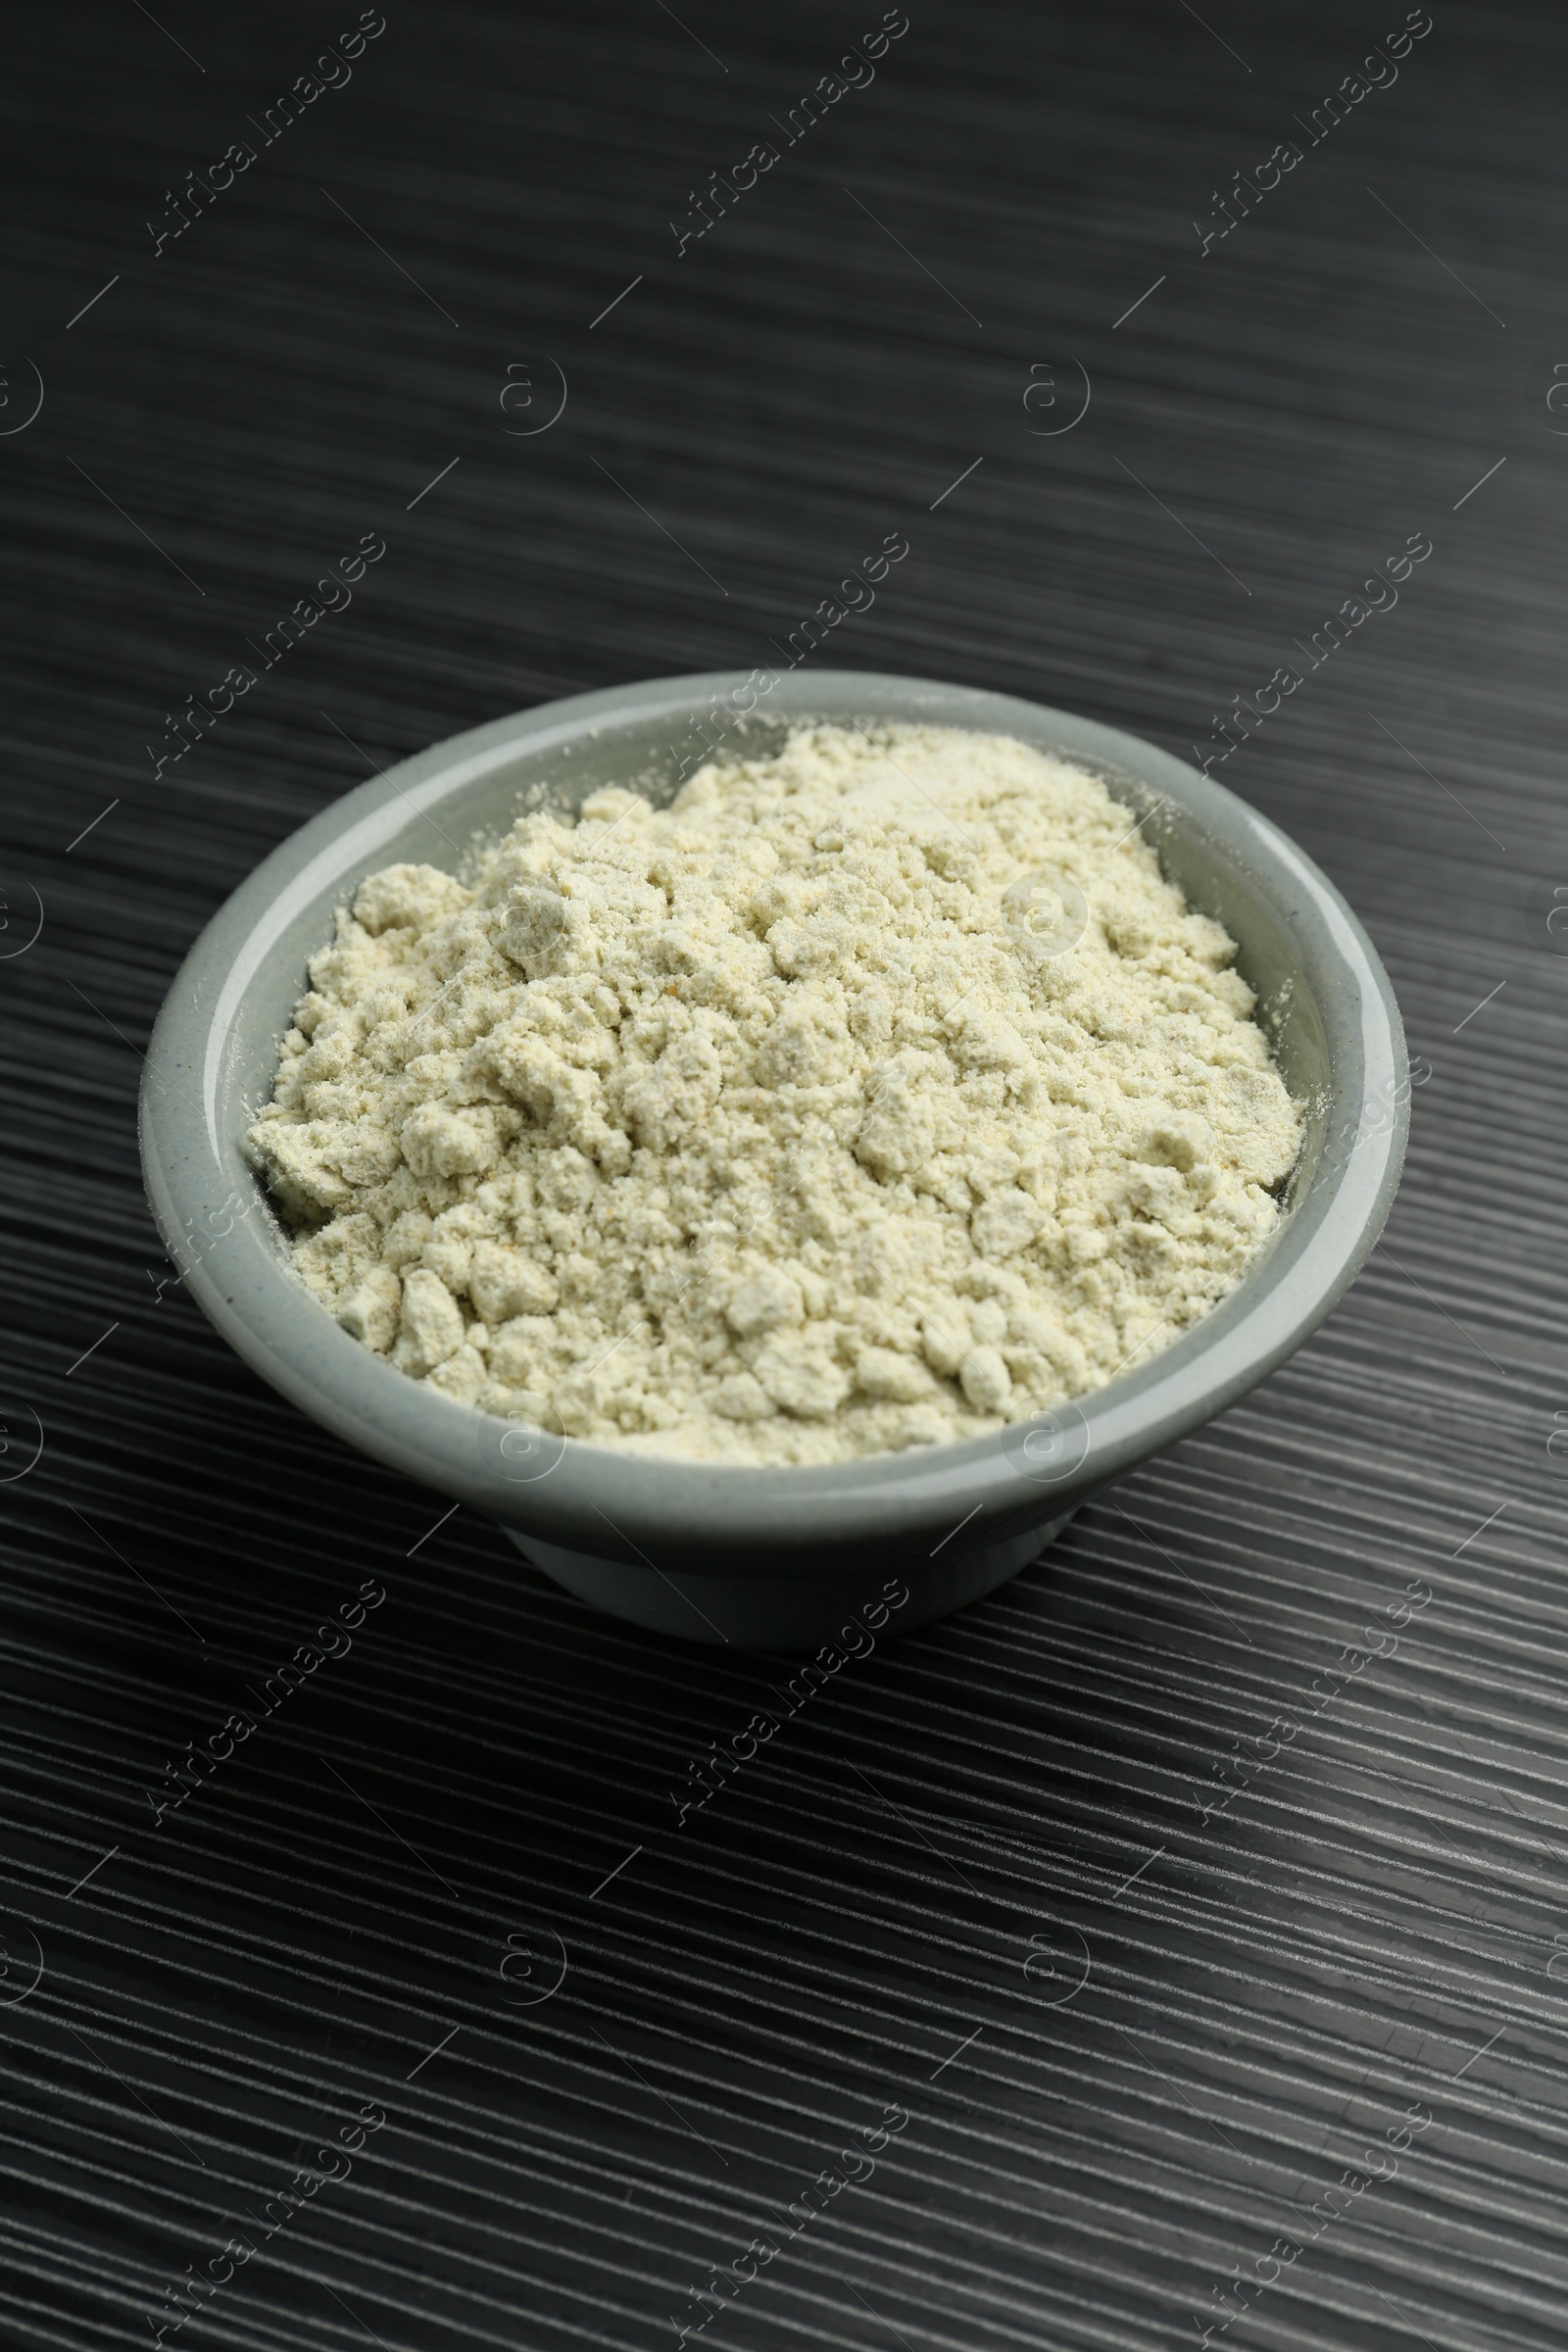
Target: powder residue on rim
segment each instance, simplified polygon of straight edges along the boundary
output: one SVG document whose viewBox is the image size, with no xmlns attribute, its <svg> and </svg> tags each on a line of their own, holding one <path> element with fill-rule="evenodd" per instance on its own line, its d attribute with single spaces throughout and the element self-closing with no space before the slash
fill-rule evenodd
<svg viewBox="0 0 1568 2352">
<path fill-rule="evenodd" d="M 300 1275 L 353 1336 L 448 1396 L 641 1453 L 738 1463 L 823 1463 L 975 1437 L 1090 1391 L 1165 1346 L 1234 1287 L 1273 1231 L 1301 1132 L 1220 924 L 1188 909 L 1125 809 L 1087 772 L 1008 738 L 934 727 L 799 727 L 779 753 L 709 763 L 663 811 L 616 787 L 590 795 L 578 817 L 534 811 L 478 861 L 470 887 L 432 867 L 400 865 L 366 880 L 318 956 L 250 1149 L 291 1225 Z"/>
</svg>

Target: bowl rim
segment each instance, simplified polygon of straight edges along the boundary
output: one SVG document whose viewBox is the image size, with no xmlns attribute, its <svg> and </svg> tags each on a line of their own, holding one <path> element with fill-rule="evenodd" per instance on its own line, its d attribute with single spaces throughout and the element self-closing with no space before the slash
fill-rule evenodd
<svg viewBox="0 0 1568 2352">
<path fill-rule="evenodd" d="M 549 1540 L 637 1563 L 646 1544 L 722 1551 L 766 1536 L 776 1551 L 913 1536 L 968 1507 L 985 1530 L 1003 1515 L 1056 1510 L 1213 1417 L 1271 1372 L 1331 1311 L 1375 1245 L 1397 1186 L 1408 1128 L 1402 1027 L 1390 980 L 1360 923 L 1327 875 L 1276 826 L 1221 784 L 1139 737 L 1022 698 L 898 673 L 837 669 L 774 677 L 766 716 L 884 719 L 1053 738 L 1125 794 L 1161 796 L 1215 841 L 1297 944 L 1323 1020 L 1331 1074 L 1328 1138 L 1303 1195 L 1242 1283 L 1157 1356 L 1023 1431 L 1056 1419 L 1073 1432 L 1071 1472 L 1020 1470 L 1009 1432 L 826 1466 L 756 1467 L 633 1454 L 572 1439 L 555 1447 L 547 1474 L 518 1475 L 497 1445 L 509 1426 L 413 1381 L 345 1334 L 288 1264 L 270 1217 L 232 1221 L 220 1246 L 194 1254 L 184 1274 L 202 1310 L 253 1367 L 315 1419 L 409 1476 Z M 241 1002 L 277 939 L 330 882 L 334 906 L 408 825 L 524 752 L 546 752 L 606 730 L 687 716 L 771 673 L 725 671 L 647 680 L 536 705 L 434 744 L 334 801 L 282 841 L 235 890 L 195 940 L 167 995 L 146 1053 L 138 1117 L 148 1199 L 166 1244 L 180 1263 L 244 1182 L 264 1200 L 262 1184 L 219 1121 L 219 1093 Z M 1348 1139 L 1374 1099 L 1388 1102 L 1388 1126 Z"/>
</svg>

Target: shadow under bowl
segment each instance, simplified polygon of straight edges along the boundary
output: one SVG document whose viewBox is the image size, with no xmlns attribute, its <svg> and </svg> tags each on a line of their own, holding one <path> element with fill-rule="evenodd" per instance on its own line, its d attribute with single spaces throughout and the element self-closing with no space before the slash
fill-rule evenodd
<svg viewBox="0 0 1568 2352">
<path fill-rule="evenodd" d="M 427 750 L 340 799 L 283 842 L 228 900 L 193 946 L 163 1006 L 147 1055 L 139 1115 L 146 1190 L 162 1234 L 204 1311 L 248 1363 L 306 1413 L 370 1454 L 499 1522 L 538 1567 L 592 1605 L 666 1635 L 770 1650 L 826 1642 L 856 1608 L 891 1610 L 900 1631 L 963 1606 L 1027 1566 L 1088 1496 L 1212 1417 L 1271 1372 L 1329 1313 L 1375 1244 L 1397 1184 L 1408 1121 L 1401 1020 L 1381 961 L 1337 889 L 1284 834 L 1212 780 L 1136 737 L 1009 696 L 892 675 L 832 670 L 815 676 L 717 673 L 654 681 L 572 698 L 502 718 Z M 611 782 L 667 803 L 711 737 L 764 752 L 807 719 L 931 724 L 1007 735 L 1090 768 L 1127 808 L 1193 907 L 1227 927 L 1286 1084 L 1305 1108 L 1305 1137 L 1274 1235 L 1240 1285 L 1167 1349 L 1076 1403 L 971 1442 L 818 1468 L 749 1468 L 643 1458 L 491 1418 L 409 1379 L 348 1336 L 302 1284 L 242 1139 L 267 1099 L 311 956 L 330 939 L 335 911 L 369 872 L 403 859 L 454 870 L 477 840 L 498 838 L 526 807 L 574 808 Z"/>
</svg>

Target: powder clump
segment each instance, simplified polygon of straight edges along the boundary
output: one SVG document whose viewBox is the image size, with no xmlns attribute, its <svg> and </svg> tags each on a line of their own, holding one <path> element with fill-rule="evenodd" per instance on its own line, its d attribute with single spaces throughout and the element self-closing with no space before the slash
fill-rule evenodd
<svg viewBox="0 0 1568 2352">
<path fill-rule="evenodd" d="M 399 865 L 368 878 L 318 956 L 249 1147 L 291 1226 L 299 1274 L 356 1340 L 453 1398 L 637 1452 L 737 1463 L 823 1463 L 978 1436 L 1101 1386 L 1135 1355 L 1145 1362 L 1233 1288 L 1274 1229 L 1301 1132 L 1220 924 L 1188 909 L 1125 809 L 1089 773 L 1008 738 L 947 729 L 799 727 L 778 753 L 711 761 L 662 811 L 629 790 L 598 790 L 570 816 L 530 812 L 478 863 L 471 887 L 428 866 Z"/>
</svg>

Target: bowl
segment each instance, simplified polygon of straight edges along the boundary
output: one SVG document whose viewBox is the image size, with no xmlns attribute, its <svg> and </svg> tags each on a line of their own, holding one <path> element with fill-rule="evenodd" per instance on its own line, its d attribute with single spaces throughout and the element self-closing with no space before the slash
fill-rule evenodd
<svg viewBox="0 0 1568 2352">
<path fill-rule="evenodd" d="M 285 841 L 229 899 L 193 946 L 162 1008 L 146 1057 L 139 1120 L 147 1194 L 163 1236 L 202 1309 L 248 1363 L 310 1417 L 372 1456 L 497 1521 L 535 1566 L 591 1605 L 670 1636 L 760 1649 L 818 1648 L 827 1671 L 871 1629 L 906 1630 L 965 1605 L 1033 1562 L 1083 1500 L 1223 1410 L 1276 1368 L 1329 1313 L 1373 1247 L 1396 1190 L 1407 1131 L 1407 1075 L 1397 1004 L 1377 955 L 1337 889 L 1278 829 L 1214 781 L 1129 734 L 1007 696 L 890 674 L 750 672 L 675 677 L 573 697 L 497 720 L 422 752 L 337 801 Z M 342 1331 L 294 1273 L 285 1235 L 242 1148 L 247 1127 L 270 1094 L 279 1045 L 337 908 L 370 871 L 403 859 L 453 869 L 475 839 L 504 832 L 523 806 L 573 806 L 610 781 L 666 801 L 714 741 L 765 750 L 805 719 L 936 724 L 1009 735 L 1087 766 L 1144 826 L 1169 880 L 1230 931 L 1285 1081 L 1305 1107 L 1305 1137 L 1275 1232 L 1240 1285 L 1162 1352 L 1080 1400 L 980 1440 L 822 1467 L 754 1468 L 638 1457 L 479 1413 L 406 1377 Z"/>
</svg>

